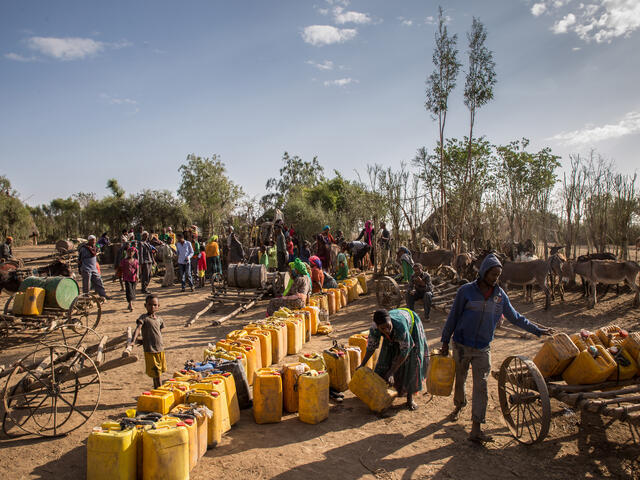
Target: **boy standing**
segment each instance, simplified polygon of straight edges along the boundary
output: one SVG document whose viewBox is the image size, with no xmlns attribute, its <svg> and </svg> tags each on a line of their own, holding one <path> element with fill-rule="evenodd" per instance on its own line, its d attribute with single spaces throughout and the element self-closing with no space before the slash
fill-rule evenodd
<svg viewBox="0 0 640 480">
<path fill-rule="evenodd" d="M 132 301 L 135 300 L 136 292 L 136 283 L 138 279 L 139 262 L 133 257 L 137 250 L 133 247 L 129 247 L 127 251 L 127 257 L 122 260 L 120 264 L 121 280 L 124 281 L 126 297 L 128 304 L 128 310 L 133 312 Z"/>
<path fill-rule="evenodd" d="M 140 333 L 142 333 L 142 341 L 145 360 L 145 370 L 147 375 L 153 379 L 154 389 L 161 386 L 160 376 L 167 368 L 165 355 L 161 332 L 164 327 L 164 322 L 157 314 L 159 307 L 159 300 L 157 294 L 151 294 L 146 297 L 145 305 L 147 313 L 140 316 L 136 322 L 136 328 L 133 335 L 132 345 L 135 343 Z"/>
</svg>

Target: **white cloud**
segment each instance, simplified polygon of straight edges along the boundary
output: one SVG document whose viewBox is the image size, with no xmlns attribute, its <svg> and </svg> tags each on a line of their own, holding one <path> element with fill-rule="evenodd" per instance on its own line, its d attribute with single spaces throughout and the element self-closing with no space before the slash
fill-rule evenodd
<svg viewBox="0 0 640 480">
<path fill-rule="evenodd" d="M 105 49 L 106 45 L 102 42 L 87 38 L 75 38 L 71 37 L 65 38 L 43 37 L 32 37 L 27 40 L 27 45 L 32 49 L 46 56 L 61 60 L 75 60 L 80 59 L 97 54 Z"/>
<path fill-rule="evenodd" d="M 550 13 L 556 20 L 551 30 L 557 34 L 573 32 L 582 40 L 587 42 L 594 41 L 598 43 L 609 42 L 618 37 L 627 37 L 633 32 L 640 29 L 640 0 L 592 0 L 588 3 L 573 3 L 569 0 L 545 0 L 534 5 L 531 10 L 532 14 L 538 16 L 541 9 Z M 567 9 L 572 10 L 567 13 Z"/>
<path fill-rule="evenodd" d="M 409 19 L 401 19 L 401 24 L 404 26 L 411 26 L 413 25 L 413 21 Z"/>
<path fill-rule="evenodd" d="M 430 25 L 435 25 L 436 21 L 434 17 L 432 16 L 427 16 L 425 20 L 425 24 Z"/>
<path fill-rule="evenodd" d="M 9 52 L 4 55 L 4 57 L 10 60 L 12 60 L 20 62 L 31 62 L 37 60 L 37 58 L 33 56 L 29 57 L 26 57 L 17 53 Z"/>
<path fill-rule="evenodd" d="M 587 145 L 606 140 L 618 138 L 628 135 L 636 134 L 640 133 L 640 111 L 633 111 L 626 114 L 618 123 L 599 126 L 588 125 L 581 129 L 569 132 L 564 132 L 549 138 L 549 140 L 554 140 L 566 145 L 572 146 L 579 145 Z"/>
<path fill-rule="evenodd" d="M 315 46 L 322 46 L 337 43 L 342 43 L 352 39 L 357 35 L 357 30 L 353 29 L 341 29 L 328 25 L 314 25 L 305 27 L 302 33 L 302 37 L 305 42 Z"/>
<path fill-rule="evenodd" d="M 531 9 L 531 13 L 535 16 L 539 16 L 545 12 L 547 7 L 544 3 L 537 3 L 533 5 Z"/>
<path fill-rule="evenodd" d="M 572 51 L 577 51 L 581 50 L 581 47 L 574 47 L 573 46 Z"/>
<path fill-rule="evenodd" d="M 553 25 L 552 30 L 555 34 L 559 34 L 566 33 L 571 26 L 575 24 L 576 18 L 574 14 L 570 13 L 565 16 L 565 17 L 558 21 Z"/>
<path fill-rule="evenodd" d="M 343 7 L 338 6 L 334 8 L 334 19 L 337 24 L 341 25 L 346 23 L 363 24 L 367 24 L 372 22 L 371 18 L 368 14 L 354 11 L 344 11 Z"/>
<path fill-rule="evenodd" d="M 320 70 L 333 70 L 334 66 L 333 62 L 329 60 L 326 60 L 320 63 L 312 61 L 313 60 L 308 60 L 306 63 L 315 67 L 319 69 Z"/>
<path fill-rule="evenodd" d="M 358 81 L 349 77 L 347 78 L 343 78 L 334 80 L 326 81 L 323 82 L 324 86 L 328 87 L 332 86 L 343 87 L 349 85 L 349 84 L 358 83 Z"/>
</svg>

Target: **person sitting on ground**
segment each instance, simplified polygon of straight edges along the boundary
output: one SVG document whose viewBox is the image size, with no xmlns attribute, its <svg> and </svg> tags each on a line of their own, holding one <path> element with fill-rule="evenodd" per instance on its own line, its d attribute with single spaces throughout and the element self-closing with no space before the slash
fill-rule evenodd
<svg viewBox="0 0 640 480">
<path fill-rule="evenodd" d="M 422 323 L 417 313 L 407 309 L 402 308 L 388 311 L 383 309 L 374 312 L 373 319 L 375 326 L 370 329 L 366 352 L 358 369 L 365 366 L 378 347 L 382 338 L 382 347 L 374 371 L 393 386 L 397 391 L 399 396 L 407 394 L 407 407 L 411 410 L 417 409 L 417 405 L 413 399 L 414 394 L 421 391 L 423 381 L 426 375 L 429 361 L 429 351 Z"/>
<path fill-rule="evenodd" d="M 138 252 L 135 247 L 129 247 L 127 251 L 127 256 L 121 261 L 120 265 L 121 277 L 125 287 L 125 294 L 128 305 L 128 310 L 133 311 L 132 303 L 136 297 L 136 285 L 138 278 L 139 262 L 135 259 L 134 254 Z"/>
<path fill-rule="evenodd" d="M 329 273 L 325 271 L 324 274 L 323 289 L 327 289 L 338 288 L 338 284 L 334 277 L 329 274 Z"/>
<path fill-rule="evenodd" d="M 7 236 L 4 243 L 0 246 L 0 263 L 8 260 L 14 260 L 13 252 L 12 247 L 13 241 L 13 237 Z"/>
<path fill-rule="evenodd" d="M 449 417 L 453 421 L 457 420 L 461 410 L 466 405 L 465 384 L 470 365 L 473 375 L 472 414 L 472 427 L 469 440 L 479 443 L 492 441 L 492 437 L 481 431 L 481 424 L 485 423 L 485 417 L 488 399 L 487 382 L 491 368 L 491 358 L 490 345 L 494 337 L 495 330 L 502 316 L 515 325 L 537 336 L 554 334 L 553 329 L 532 323 L 514 309 L 507 295 L 497 283 L 502 271 L 502 265 L 495 255 L 490 254 L 483 261 L 480 267 L 477 279 L 459 288 L 442 333 L 442 355 L 448 355 L 450 339 L 453 335 L 453 355 L 456 366 L 454 401 L 455 408 Z"/>
<path fill-rule="evenodd" d="M 338 254 L 337 259 L 338 266 L 336 275 L 335 279 L 338 281 L 342 281 L 347 279 L 349 275 L 349 270 L 347 257 L 345 253 L 342 252 Z"/>
<path fill-rule="evenodd" d="M 289 267 L 291 278 L 281 297 L 272 299 L 268 305 L 267 312 L 269 316 L 282 307 L 286 307 L 292 309 L 301 309 L 306 305 L 306 301 L 311 289 L 311 278 L 306 266 L 299 258 L 290 263 Z"/>
<path fill-rule="evenodd" d="M 410 310 L 414 310 L 415 300 L 422 299 L 424 308 L 425 315 L 424 319 L 427 323 L 430 317 L 430 313 L 433 294 L 433 288 L 430 275 L 425 271 L 420 263 L 414 263 L 414 272 L 409 281 L 406 299 L 407 306 Z"/>
<path fill-rule="evenodd" d="M 318 256 L 311 256 L 309 260 L 311 267 L 311 275 L 312 289 L 312 293 L 321 293 L 323 288 L 324 280 L 324 273 L 322 269 L 322 263 Z"/>
<path fill-rule="evenodd" d="M 167 369 L 166 359 L 161 331 L 164 327 L 164 322 L 158 314 L 159 308 L 159 297 L 155 294 L 151 294 L 146 297 L 145 306 L 147 313 L 140 316 L 136 322 L 136 328 L 133 335 L 131 346 L 136 342 L 141 332 L 142 336 L 142 342 L 145 360 L 145 371 L 147 375 L 153 379 L 153 387 L 158 388 L 161 384 L 161 376 Z"/>
</svg>

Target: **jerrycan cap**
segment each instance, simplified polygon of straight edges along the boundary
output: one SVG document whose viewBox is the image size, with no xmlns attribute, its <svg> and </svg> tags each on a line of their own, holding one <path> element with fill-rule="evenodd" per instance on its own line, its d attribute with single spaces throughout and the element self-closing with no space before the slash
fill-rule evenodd
<svg viewBox="0 0 640 480">
<path fill-rule="evenodd" d="M 303 355 L 307 358 L 311 358 L 312 354 L 308 353 L 306 353 Z"/>
<path fill-rule="evenodd" d="M 337 351 L 339 352 L 335 352 L 340 356 L 344 356 L 345 354 L 345 352 L 341 351 Z"/>
<path fill-rule="evenodd" d="M 219 385 L 221 383 L 220 380 L 213 380 L 212 383 L 216 385 Z"/>
<path fill-rule="evenodd" d="M 171 378 L 167 381 L 169 382 L 173 382 L 178 381 L 174 378 Z"/>
<path fill-rule="evenodd" d="M 326 372 L 326 370 L 319 370 L 321 371 L 317 371 L 318 375 L 325 374 Z"/>
<path fill-rule="evenodd" d="M 187 389 L 184 385 L 181 385 L 177 386 L 177 390 L 178 389 L 182 391 L 186 391 Z"/>
<path fill-rule="evenodd" d="M 588 351 L 593 357 L 597 357 L 598 353 L 598 349 L 594 346 L 592 345 L 588 347 Z"/>
<path fill-rule="evenodd" d="M 92 432 L 97 433 L 103 432 L 103 429 L 102 428 L 98 426 L 99 427 L 93 427 Z"/>
<path fill-rule="evenodd" d="M 627 330 L 623 329 L 619 329 L 619 335 L 624 338 L 628 337 L 629 334 Z"/>
<path fill-rule="evenodd" d="M 193 419 L 188 418 L 190 419 L 185 419 L 184 422 L 185 424 L 190 426 L 193 425 L 194 422 Z"/>
<path fill-rule="evenodd" d="M 220 394 L 216 391 L 212 391 L 211 390 L 210 395 L 217 398 L 219 395 Z"/>
<path fill-rule="evenodd" d="M 616 346 L 612 346 L 608 348 L 608 349 L 611 354 L 616 355 L 619 353 L 619 348 Z"/>
<path fill-rule="evenodd" d="M 223 375 L 221 376 L 227 377 L 231 376 L 231 373 L 227 372 L 225 372 L 221 374 Z"/>
<path fill-rule="evenodd" d="M 587 338 L 592 334 L 589 330 L 583 329 L 580 332 L 580 336 L 583 338 Z"/>
<path fill-rule="evenodd" d="M 238 360 L 242 359 L 242 356 L 241 355 L 237 355 L 236 358 Z"/>
<path fill-rule="evenodd" d="M 187 372 L 187 370 L 183 369 L 181 369 L 180 372 L 184 374 L 188 373 Z"/>
<path fill-rule="evenodd" d="M 141 394 L 143 395 L 150 396 L 152 393 L 149 391 L 145 391 Z"/>
<path fill-rule="evenodd" d="M 176 425 L 178 427 L 185 427 L 186 425 L 185 423 L 181 421 L 182 422 L 177 422 Z"/>
</svg>

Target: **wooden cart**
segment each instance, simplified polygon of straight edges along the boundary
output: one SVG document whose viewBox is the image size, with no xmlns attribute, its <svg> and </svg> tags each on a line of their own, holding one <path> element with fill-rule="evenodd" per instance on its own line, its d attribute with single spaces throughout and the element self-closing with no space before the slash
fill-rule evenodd
<svg viewBox="0 0 640 480">
<path fill-rule="evenodd" d="M 112 353 L 127 346 L 131 339 L 131 330 L 113 339 L 98 335 L 93 329 L 75 324 L 57 326 L 33 347 L 31 351 L 7 368 L 0 367 L 0 378 L 5 379 L 2 391 L 2 425 L 4 433 L 9 436 L 31 434 L 47 437 L 56 437 L 66 435 L 86 423 L 98 407 L 101 393 L 101 373 L 137 361 L 137 357 L 129 354 L 127 349 L 113 357 Z"/>
<path fill-rule="evenodd" d="M 500 407 L 507 426 L 516 440 L 524 444 L 534 444 L 542 441 L 548 435 L 551 419 L 551 403 L 549 399 L 554 398 L 574 409 L 584 412 L 597 413 L 610 419 L 611 423 L 618 421 L 625 423 L 629 427 L 632 438 L 635 443 L 639 442 L 640 410 L 640 378 L 636 377 L 625 381 L 610 381 L 594 385 L 568 385 L 564 383 L 547 380 L 543 377 L 533 361 L 523 356 L 509 356 L 504 360 L 499 371 L 493 375 L 498 379 L 498 390 Z"/>
</svg>

